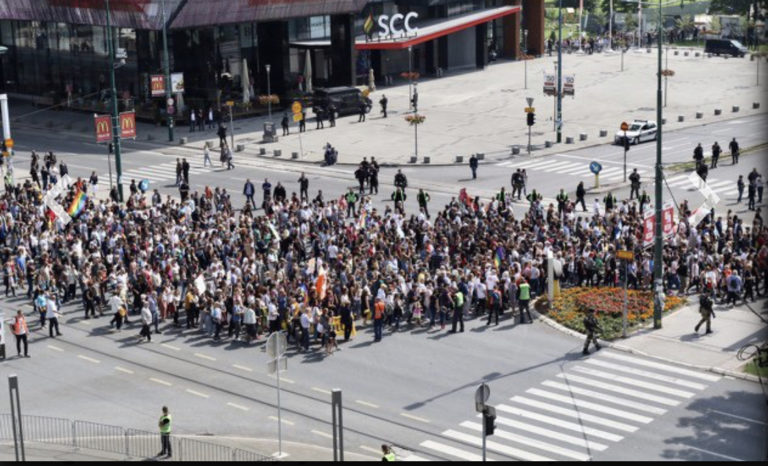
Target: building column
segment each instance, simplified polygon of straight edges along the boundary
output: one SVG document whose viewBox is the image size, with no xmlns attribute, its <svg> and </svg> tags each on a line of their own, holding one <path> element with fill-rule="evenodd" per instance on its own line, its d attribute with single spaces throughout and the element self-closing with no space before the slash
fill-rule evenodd
<svg viewBox="0 0 768 466">
<path fill-rule="evenodd" d="M 523 0 L 523 10 L 524 14 L 523 29 L 528 30 L 528 49 L 531 55 L 538 56 L 543 55 L 546 49 L 545 44 L 545 9 L 544 2 L 540 0 Z"/>
<path fill-rule="evenodd" d="M 332 74 L 330 80 L 334 86 L 354 86 L 356 83 L 356 69 L 355 71 L 356 58 L 354 38 L 354 15 L 349 14 L 331 15 L 331 39 L 332 61 Z"/>
<path fill-rule="evenodd" d="M 511 15 L 504 16 L 501 20 L 502 23 L 503 35 L 501 47 L 501 56 L 508 59 L 520 59 L 521 55 L 521 21 L 522 11 Z M 520 6 L 522 0 L 505 0 L 503 5 L 514 6 Z"/>
<path fill-rule="evenodd" d="M 258 23 L 257 27 L 259 65 L 258 76 L 261 94 L 266 94 L 267 88 L 267 76 L 265 65 L 269 64 L 271 68 L 269 79 L 272 94 L 284 95 L 286 90 L 287 73 L 289 69 L 289 63 L 288 32 L 287 23 L 282 21 Z"/>
<path fill-rule="evenodd" d="M 488 57 L 487 34 L 488 23 L 482 23 L 476 26 L 475 25 L 476 39 L 475 38 L 476 45 L 476 67 L 479 69 L 484 69 L 488 62 Z"/>
</svg>

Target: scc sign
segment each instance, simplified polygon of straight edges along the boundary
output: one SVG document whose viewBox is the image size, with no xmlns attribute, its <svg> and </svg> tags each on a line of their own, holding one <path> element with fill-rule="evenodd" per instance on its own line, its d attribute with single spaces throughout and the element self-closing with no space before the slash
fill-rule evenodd
<svg viewBox="0 0 768 466">
<path fill-rule="evenodd" d="M 418 18 L 418 13 L 414 12 L 410 12 L 405 15 L 397 13 L 389 17 L 389 15 L 381 15 L 378 19 L 378 24 L 382 30 L 380 33 L 381 36 L 388 36 L 397 34 L 401 34 L 404 32 L 407 34 L 416 33 L 419 29 L 410 26 L 410 21 L 413 19 Z M 401 29 L 398 24 L 401 21 L 404 29 Z"/>
</svg>

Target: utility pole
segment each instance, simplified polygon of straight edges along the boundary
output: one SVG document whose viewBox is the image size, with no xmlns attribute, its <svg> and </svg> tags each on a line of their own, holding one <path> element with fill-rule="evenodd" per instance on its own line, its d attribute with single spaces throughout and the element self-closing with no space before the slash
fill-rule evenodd
<svg viewBox="0 0 768 466">
<path fill-rule="evenodd" d="M 662 135 L 663 131 L 662 118 L 662 25 L 662 0 L 658 0 L 658 11 L 659 19 L 658 26 L 657 93 L 657 127 L 656 150 L 655 181 L 655 238 L 654 259 L 653 263 L 654 267 L 654 290 L 660 290 L 662 283 L 662 256 L 663 248 L 662 225 Z M 662 300 L 654 299 L 654 328 L 658 329 L 662 327 Z"/>
<path fill-rule="evenodd" d="M 563 23 L 562 14 L 562 0 L 559 1 L 558 39 L 558 61 L 557 78 L 558 82 L 557 85 L 557 93 L 556 97 L 557 101 L 556 123 L 557 129 L 557 134 L 556 143 L 562 143 L 562 21 Z"/>
<path fill-rule="evenodd" d="M 167 110 L 171 108 L 171 105 L 167 102 L 171 102 L 172 96 L 172 85 L 170 77 L 170 68 L 168 50 L 167 34 L 165 10 L 165 0 L 161 0 L 162 18 L 163 23 L 162 28 L 163 54 L 163 66 L 165 78 L 166 90 L 166 96 Z M 174 138 L 173 125 L 173 117 L 170 112 L 167 112 L 167 124 L 168 128 L 169 142 L 173 142 Z"/>
<path fill-rule="evenodd" d="M 113 141 L 116 163 L 118 198 L 120 203 L 124 201 L 122 179 L 121 153 L 120 136 L 120 128 L 115 77 L 115 49 L 111 25 L 109 0 L 105 0 L 106 14 L 107 41 L 109 57 L 111 95 L 112 115 L 112 123 Z"/>
<path fill-rule="evenodd" d="M 524 51 L 523 55 L 524 65 L 524 89 L 528 90 L 527 89 L 527 45 L 528 29 L 524 30 Z"/>
<path fill-rule="evenodd" d="M 612 27 L 613 19 L 613 0 L 610 0 L 609 5 L 609 43 L 608 50 L 612 52 L 612 44 L 613 46 L 612 37 L 613 31 Z"/>
</svg>

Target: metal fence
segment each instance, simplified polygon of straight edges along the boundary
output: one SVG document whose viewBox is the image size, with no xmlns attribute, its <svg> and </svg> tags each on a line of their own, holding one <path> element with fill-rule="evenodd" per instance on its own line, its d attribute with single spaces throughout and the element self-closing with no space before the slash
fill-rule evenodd
<svg viewBox="0 0 768 466">
<path fill-rule="evenodd" d="M 23 436 L 25 443 L 30 442 L 50 444 L 70 447 L 74 449 L 84 449 L 101 451 L 122 455 L 128 458 L 138 459 L 155 457 L 160 448 L 160 438 L 158 433 L 91 422 L 33 415 L 22 415 Z M 196 439 L 171 435 L 171 444 L 174 460 L 181 461 L 277 461 L 273 458 L 259 453 Z M 0 441 L 13 440 L 13 432 L 11 414 L 0 414 Z"/>
</svg>

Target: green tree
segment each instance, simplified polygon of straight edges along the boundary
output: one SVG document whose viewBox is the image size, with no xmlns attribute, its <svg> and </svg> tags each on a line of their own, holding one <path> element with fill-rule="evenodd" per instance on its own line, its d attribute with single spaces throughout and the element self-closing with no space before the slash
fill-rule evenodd
<svg viewBox="0 0 768 466">
<path fill-rule="evenodd" d="M 692 30 L 695 26 L 694 20 L 693 20 L 692 16 L 688 15 L 683 15 L 685 16 L 680 17 L 675 20 L 676 26 L 678 29 L 682 31 L 686 34 Z"/>
<path fill-rule="evenodd" d="M 614 12 L 628 12 L 637 10 L 637 3 L 628 3 L 621 0 L 613 0 L 613 8 Z M 610 0 L 601 0 L 601 9 L 609 15 L 610 9 Z"/>
<path fill-rule="evenodd" d="M 712 0 L 710 4 L 710 13 L 735 14 L 749 16 L 750 8 L 753 4 L 758 4 L 762 3 L 765 7 L 765 1 L 747 0 Z"/>
<path fill-rule="evenodd" d="M 709 29 L 714 32 L 716 33 L 720 33 L 722 28 L 722 27 L 719 16 L 715 15 L 711 19 Z"/>
<path fill-rule="evenodd" d="M 633 14 L 628 14 L 625 16 L 624 29 L 627 33 L 628 32 L 636 30 L 638 26 L 637 19 L 637 17 Z"/>
</svg>

